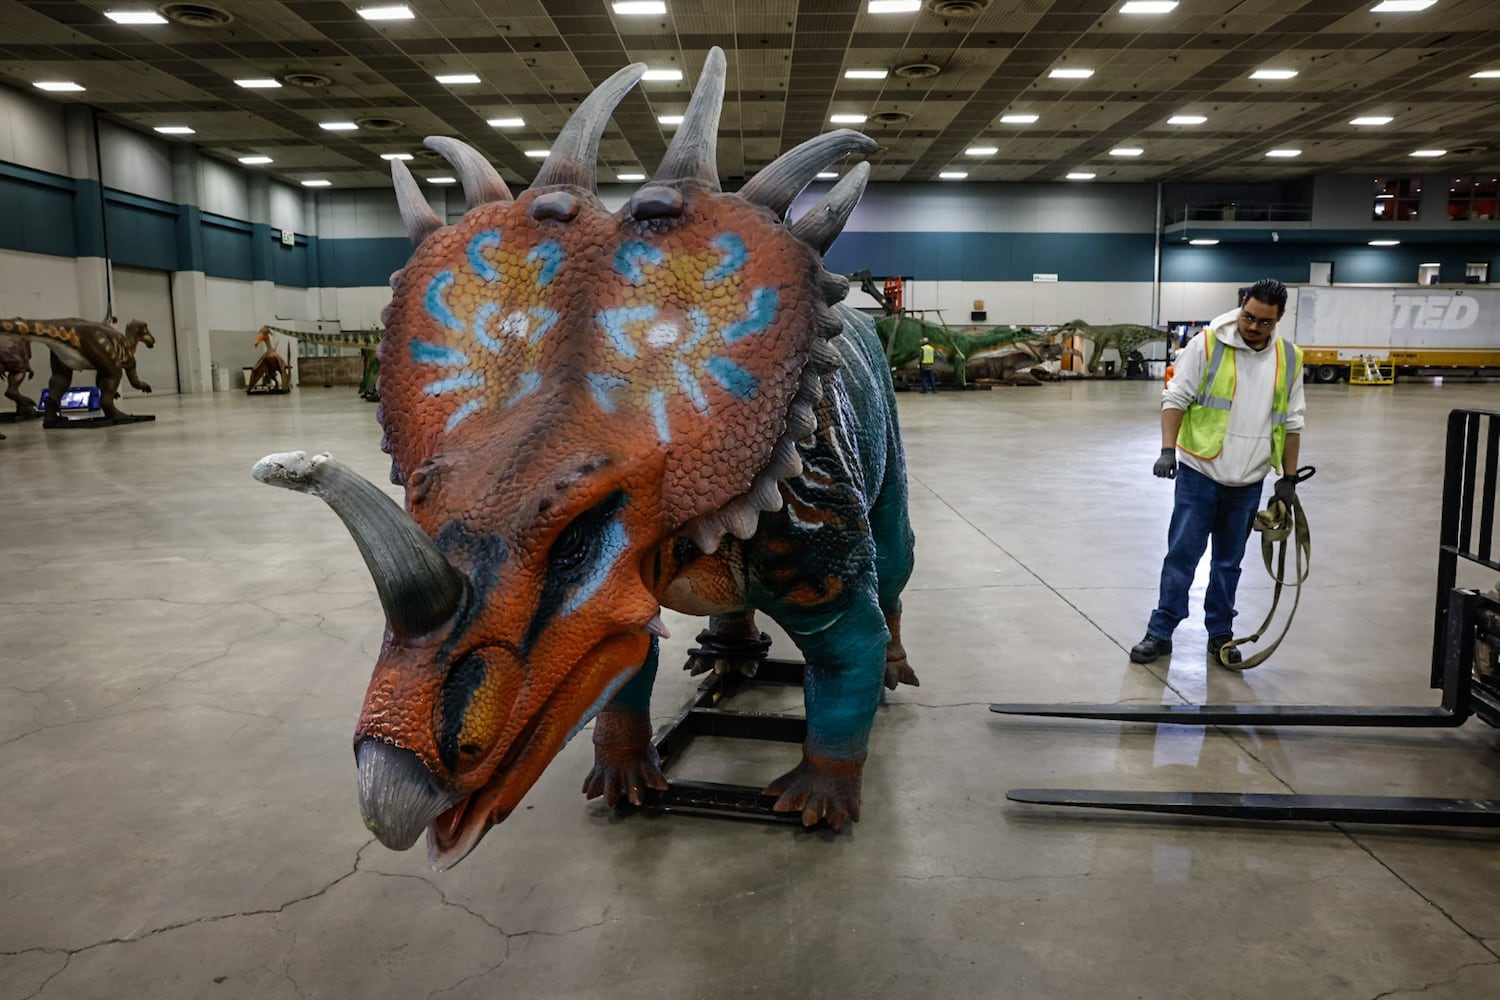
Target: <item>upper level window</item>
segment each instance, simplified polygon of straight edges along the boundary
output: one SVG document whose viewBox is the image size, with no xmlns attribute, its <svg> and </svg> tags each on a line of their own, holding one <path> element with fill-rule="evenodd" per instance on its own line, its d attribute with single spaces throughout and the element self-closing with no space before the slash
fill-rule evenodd
<svg viewBox="0 0 1500 1000">
<path fill-rule="evenodd" d="M 1448 204 L 1448 218 L 1455 221 L 1482 220 L 1495 220 L 1497 215 L 1497 178 L 1492 176 L 1451 177 Z"/>
<path fill-rule="evenodd" d="M 1417 219 L 1421 190 L 1421 177 L 1394 177 L 1390 178 L 1377 178 L 1374 183 L 1374 197 L 1372 215 L 1373 221 L 1411 221 Z"/>
</svg>

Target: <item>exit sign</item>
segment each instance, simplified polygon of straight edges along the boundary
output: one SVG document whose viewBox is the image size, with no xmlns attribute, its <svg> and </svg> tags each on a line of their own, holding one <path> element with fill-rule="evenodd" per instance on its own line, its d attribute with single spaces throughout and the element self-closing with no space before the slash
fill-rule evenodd
<svg viewBox="0 0 1500 1000">
<path fill-rule="evenodd" d="M 281 232 L 281 242 L 283 246 L 295 246 L 295 232 L 284 228 Z"/>
</svg>

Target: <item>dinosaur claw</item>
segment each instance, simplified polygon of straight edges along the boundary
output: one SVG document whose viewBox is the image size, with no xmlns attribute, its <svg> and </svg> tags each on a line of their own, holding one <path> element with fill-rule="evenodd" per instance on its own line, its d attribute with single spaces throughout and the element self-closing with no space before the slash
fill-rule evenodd
<svg viewBox="0 0 1500 1000">
<path fill-rule="evenodd" d="M 824 823 L 834 830 L 840 830 L 845 823 L 859 820 L 862 789 L 862 770 L 865 758 L 863 754 L 854 759 L 838 759 L 810 753 L 804 748 L 803 760 L 792 770 L 772 782 L 764 791 L 769 795 L 778 795 L 773 811 L 785 813 L 800 812 L 804 828 Z"/>
</svg>

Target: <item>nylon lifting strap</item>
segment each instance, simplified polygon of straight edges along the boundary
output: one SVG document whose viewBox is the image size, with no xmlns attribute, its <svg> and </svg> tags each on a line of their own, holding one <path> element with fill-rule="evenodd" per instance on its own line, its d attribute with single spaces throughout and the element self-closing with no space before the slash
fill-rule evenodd
<svg viewBox="0 0 1500 1000">
<path fill-rule="evenodd" d="M 1263 560 L 1268 574 L 1274 580 L 1273 599 L 1265 619 L 1252 635 L 1225 643 L 1218 653 L 1220 665 L 1233 670 L 1245 670 L 1257 666 L 1271 656 L 1288 633 L 1300 599 L 1301 587 L 1310 570 L 1310 530 L 1299 498 L 1294 494 L 1290 507 L 1278 497 L 1273 497 L 1266 509 L 1257 513 L 1252 528 L 1260 534 Z M 1283 588 L 1289 582 L 1294 588 L 1293 603 L 1281 632 L 1270 645 L 1237 663 L 1226 663 L 1224 651 L 1258 641 L 1271 625 Z M 1286 577 L 1286 565 L 1289 542 L 1295 550 L 1295 579 L 1288 581 Z M 1315 467 L 1303 466 L 1293 476 L 1298 483 L 1304 482 L 1315 474 Z"/>
</svg>

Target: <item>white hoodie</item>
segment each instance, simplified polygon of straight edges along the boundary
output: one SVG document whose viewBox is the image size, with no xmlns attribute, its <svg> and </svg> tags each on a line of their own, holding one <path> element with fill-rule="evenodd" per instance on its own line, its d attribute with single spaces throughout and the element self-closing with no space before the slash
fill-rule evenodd
<svg viewBox="0 0 1500 1000">
<path fill-rule="evenodd" d="M 1207 372 L 1210 352 L 1205 350 L 1204 337 L 1213 336 L 1235 352 L 1236 389 L 1222 452 L 1212 460 L 1198 458 L 1178 449 L 1179 461 L 1222 485 L 1237 486 L 1259 483 L 1271 470 L 1272 403 L 1279 346 L 1274 336 L 1260 352 L 1250 348 L 1239 334 L 1237 322 L 1239 308 L 1215 318 L 1206 329 L 1196 334 L 1176 356 L 1173 378 L 1163 391 L 1162 408 L 1186 410 L 1196 398 Z M 1287 432 L 1300 434 L 1304 425 L 1304 393 L 1300 377 L 1289 383 Z"/>
</svg>

